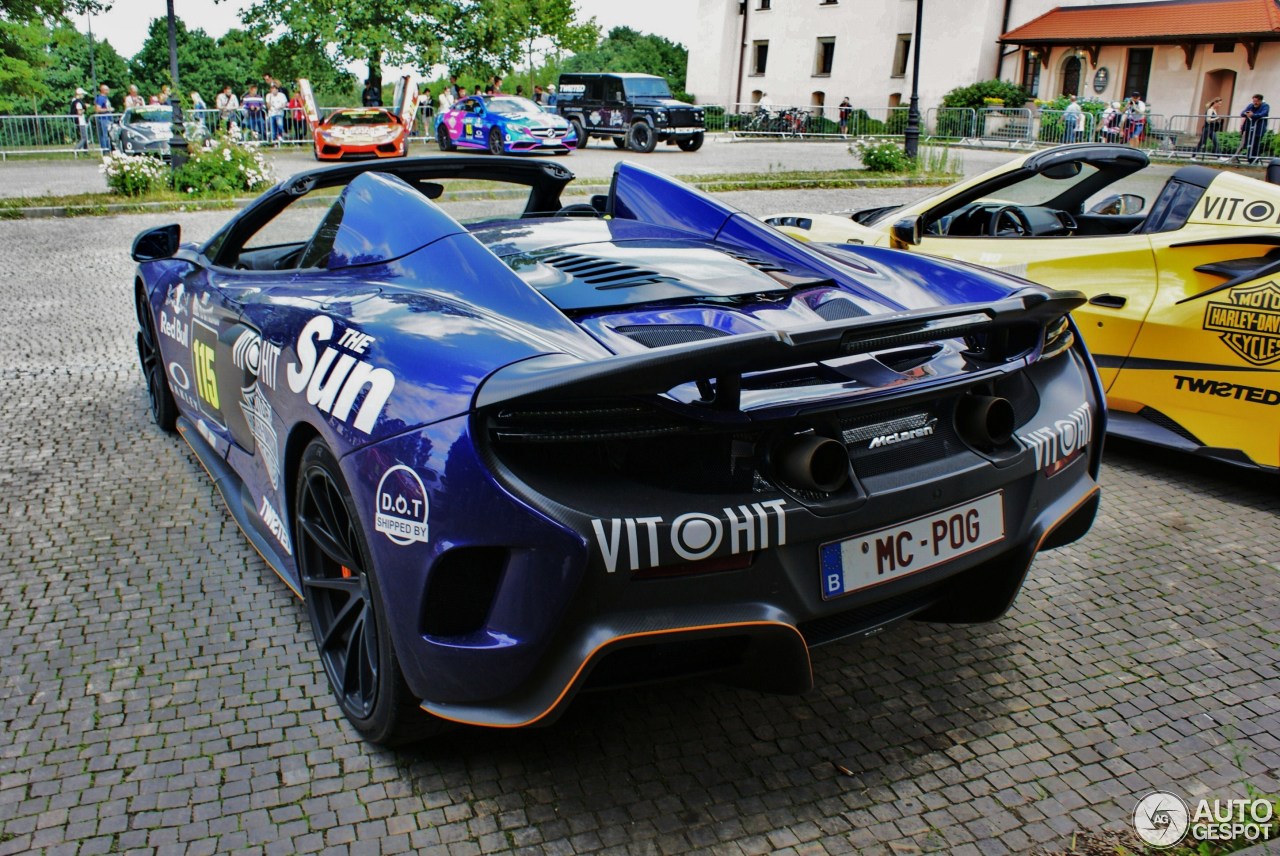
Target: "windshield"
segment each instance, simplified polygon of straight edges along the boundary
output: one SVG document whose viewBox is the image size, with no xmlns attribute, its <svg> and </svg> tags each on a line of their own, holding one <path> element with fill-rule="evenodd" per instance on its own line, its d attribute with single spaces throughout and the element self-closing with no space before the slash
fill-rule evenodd
<svg viewBox="0 0 1280 856">
<path fill-rule="evenodd" d="M 629 78 L 624 80 L 625 91 L 629 97 L 671 97 L 671 91 L 665 79 L 661 78 Z"/>
<path fill-rule="evenodd" d="M 488 111 L 500 114 L 533 113 L 541 112 L 541 108 L 531 100 L 522 97 L 506 96 L 487 99 L 486 104 Z"/>
<path fill-rule="evenodd" d="M 394 120 L 389 114 L 382 110 L 349 110 L 333 114 L 326 122 L 331 126 L 371 126 L 393 124 Z"/>
<path fill-rule="evenodd" d="M 1091 164 L 1081 163 L 1080 173 L 1068 178 L 1049 178 L 1042 174 L 1037 174 L 1011 185 L 1001 188 L 991 196 L 977 201 L 981 203 L 1010 203 L 1037 206 L 1050 204 L 1076 185 L 1091 179 L 1098 173 L 1098 169 Z"/>
<path fill-rule="evenodd" d="M 151 106 L 139 108 L 132 108 L 128 110 L 123 118 L 123 122 L 128 123 L 155 122 L 163 122 L 168 123 L 172 121 L 172 108 L 167 106 Z"/>
</svg>

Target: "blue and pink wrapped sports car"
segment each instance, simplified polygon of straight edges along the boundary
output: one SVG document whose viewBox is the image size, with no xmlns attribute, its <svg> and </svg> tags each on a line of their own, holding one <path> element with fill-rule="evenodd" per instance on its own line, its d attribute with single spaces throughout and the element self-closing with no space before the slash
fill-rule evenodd
<svg viewBox="0 0 1280 856">
<path fill-rule="evenodd" d="M 771 691 L 799 692 L 811 687 L 810 647 L 872 634 L 899 620 L 992 621 L 1009 608 L 1037 551 L 1074 541 L 1092 525 L 1105 416 L 1097 376 L 1067 313 L 1083 298 L 959 263 L 875 248 L 806 246 L 700 192 L 638 166 L 618 164 L 608 194 L 572 197 L 572 174 L 556 162 L 458 155 L 338 166 L 295 175 L 260 197 L 204 243 L 181 243 L 177 225 L 146 231 L 134 241 L 138 352 L 155 422 L 185 438 L 254 547 L 306 605 L 318 654 L 343 713 L 369 741 L 393 743 L 420 738 L 444 721 L 506 727 L 551 723 L 578 691 L 697 674 Z"/>
</svg>

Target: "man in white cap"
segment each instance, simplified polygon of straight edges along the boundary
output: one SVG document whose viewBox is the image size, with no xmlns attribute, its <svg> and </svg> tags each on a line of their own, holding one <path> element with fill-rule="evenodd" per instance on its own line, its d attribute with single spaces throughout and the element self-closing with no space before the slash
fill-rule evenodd
<svg viewBox="0 0 1280 856">
<path fill-rule="evenodd" d="M 88 128 L 86 110 L 84 99 L 87 93 L 83 88 L 77 87 L 70 105 L 70 112 L 75 117 L 79 141 L 75 148 L 77 150 L 88 150 Z"/>
</svg>

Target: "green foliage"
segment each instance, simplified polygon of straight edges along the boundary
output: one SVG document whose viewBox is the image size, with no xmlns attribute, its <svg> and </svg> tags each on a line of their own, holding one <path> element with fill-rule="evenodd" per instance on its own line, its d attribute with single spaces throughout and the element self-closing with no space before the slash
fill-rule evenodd
<svg viewBox="0 0 1280 856">
<path fill-rule="evenodd" d="M 170 170 L 160 159 L 146 155 L 128 155 L 118 152 L 113 152 L 104 158 L 100 171 L 104 174 L 108 187 L 112 192 L 131 197 L 139 197 L 168 185 Z"/>
<path fill-rule="evenodd" d="M 44 72 L 44 79 L 48 92 L 40 101 L 40 110 L 45 113 L 67 114 L 76 87 L 83 87 L 88 93 L 88 107 L 92 113 L 92 97 L 97 93 L 91 71 L 96 71 L 98 81 L 107 83 L 112 89 L 112 99 L 118 108 L 123 102 L 124 88 L 129 80 L 128 64 L 109 42 L 95 37 L 93 45 L 93 65 L 89 60 L 89 45 L 87 36 L 64 21 L 47 33 L 46 40 L 49 63 Z"/>
<path fill-rule="evenodd" d="M 30 114 L 34 105 L 33 99 L 44 97 L 50 92 L 43 79 L 43 71 L 47 61 L 43 48 L 45 30 L 41 24 L 0 19 L 0 112 Z"/>
<path fill-rule="evenodd" d="M 442 47 L 445 59 L 454 73 L 466 73 L 486 81 L 496 75 L 505 76 L 535 53 L 590 50 L 596 43 L 600 32 L 593 19 L 578 24 L 574 0 L 465 0 L 441 5 L 445 31 L 449 34 Z M 503 90 L 514 91 L 514 83 Z M 529 86 L 526 74 L 522 82 Z"/>
<path fill-rule="evenodd" d="M 864 167 L 868 170 L 874 172 L 888 172 L 893 173 L 910 171 L 914 166 L 913 162 L 898 144 L 890 142 L 883 142 L 875 143 L 864 141 L 860 141 L 854 146 Z"/>
<path fill-rule="evenodd" d="M 982 109 L 987 106 L 984 100 L 989 98 L 1002 99 L 1005 107 L 1021 107 L 1028 98 L 1026 91 L 1019 85 L 1006 81 L 988 80 L 953 89 L 943 96 L 941 107 Z"/>
<path fill-rule="evenodd" d="M 192 152 L 189 159 L 174 177 L 174 188 L 182 193 L 205 195 L 225 195 L 264 188 L 274 181 L 272 168 L 265 160 L 256 144 L 243 142 L 237 133 L 222 131 L 207 140 L 205 148 Z"/>
<path fill-rule="evenodd" d="M 1041 113 L 1039 140 L 1051 142 L 1065 140 L 1065 120 L 1063 112 L 1071 102 L 1069 96 L 1060 96 L 1050 101 L 1039 102 L 1042 111 L 1051 111 Z M 1092 120 L 1082 119 L 1077 131 L 1083 135 L 1091 129 L 1096 137 L 1097 131 L 1102 125 L 1101 115 L 1107 107 L 1107 102 L 1092 98 L 1085 98 L 1078 102 L 1082 112 L 1093 116 Z"/>
<path fill-rule="evenodd" d="M 615 27 L 596 47 L 576 54 L 565 61 L 561 70 L 568 72 L 635 72 L 652 74 L 666 78 L 675 98 L 688 101 L 690 97 L 685 91 L 688 51 L 684 46 L 657 35 L 643 34 L 628 27 Z"/>
</svg>

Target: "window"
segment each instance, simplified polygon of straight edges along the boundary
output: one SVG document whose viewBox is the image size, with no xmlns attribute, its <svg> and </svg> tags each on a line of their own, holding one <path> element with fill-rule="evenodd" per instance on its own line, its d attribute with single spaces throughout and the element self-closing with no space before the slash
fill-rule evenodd
<svg viewBox="0 0 1280 856">
<path fill-rule="evenodd" d="M 820 5 L 829 6 L 833 6 L 838 4 L 838 0 L 821 0 Z"/>
<path fill-rule="evenodd" d="M 771 7 L 771 0 L 759 0 L 757 8 L 759 10 L 769 10 Z"/>
<path fill-rule="evenodd" d="M 815 91 L 811 93 L 810 106 L 816 114 L 821 115 L 825 104 L 825 92 L 821 91 Z"/>
<path fill-rule="evenodd" d="M 912 36 L 910 33 L 898 34 L 896 43 L 893 64 L 892 77 L 905 77 L 907 66 L 910 56 L 910 51 Z"/>
<path fill-rule="evenodd" d="M 769 44 L 767 40 L 753 42 L 751 74 L 756 75 L 762 75 L 766 73 Z"/>
<path fill-rule="evenodd" d="M 1081 60 L 1075 56 L 1070 56 L 1063 65 L 1062 76 L 1062 95 L 1080 95 L 1082 68 Z"/>
<path fill-rule="evenodd" d="M 1130 48 L 1127 53 L 1127 64 L 1124 89 L 1122 93 L 1125 97 L 1136 91 L 1145 96 L 1148 90 L 1149 76 L 1152 63 L 1153 48 Z"/>
<path fill-rule="evenodd" d="M 829 76 L 832 71 L 834 57 L 835 43 L 835 37 L 825 37 L 817 39 L 814 76 Z"/>
<path fill-rule="evenodd" d="M 1024 89 L 1033 97 L 1038 97 L 1039 93 L 1041 66 L 1039 54 L 1032 51 L 1026 51 L 1023 55 L 1022 84 Z"/>
</svg>

